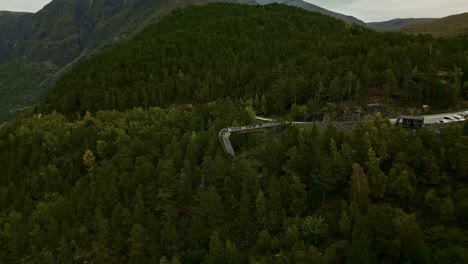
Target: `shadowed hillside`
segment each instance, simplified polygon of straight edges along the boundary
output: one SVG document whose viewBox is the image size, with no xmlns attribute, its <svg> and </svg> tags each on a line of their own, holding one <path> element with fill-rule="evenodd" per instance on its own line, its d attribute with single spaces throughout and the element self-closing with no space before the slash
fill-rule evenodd
<svg viewBox="0 0 468 264">
<path fill-rule="evenodd" d="M 54 0 L 35 14 L 29 14 L 2 12 L 0 18 L 0 123 L 10 118 L 28 106 L 34 105 L 44 96 L 65 67 L 70 68 L 84 59 L 109 48 L 128 39 L 149 25 L 154 23 L 174 9 L 192 4 L 200 4 L 212 2 L 221 2 L 214 0 L 60 0 Z M 249 0 L 224 0 L 223 2 L 256 3 Z"/>
</svg>

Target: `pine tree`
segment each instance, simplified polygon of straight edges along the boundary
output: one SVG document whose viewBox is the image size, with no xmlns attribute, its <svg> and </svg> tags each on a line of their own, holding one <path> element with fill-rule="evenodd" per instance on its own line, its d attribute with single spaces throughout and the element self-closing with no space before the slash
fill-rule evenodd
<svg viewBox="0 0 468 264">
<path fill-rule="evenodd" d="M 216 231 L 211 237 L 209 245 L 209 254 L 206 255 L 204 263 L 210 264 L 225 263 L 225 253 L 223 245 L 220 240 Z"/>
<path fill-rule="evenodd" d="M 322 243 L 324 240 L 328 238 L 328 225 L 325 221 L 321 216 L 317 216 L 313 215 L 315 216 L 307 216 L 302 225 L 302 232 L 306 240 L 314 245 L 318 245 Z"/>
<path fill-rule="evenodd" d="M 365 212 L 370 202 L 369 197 L 368 199 L 369 191 L 367 181 L 367 177 L 360 165 L 355 163 L 353 166 L 353 173 L 351 177 L 350 196 L 352 201 L 354 201 L 362 212 Z"/>
<path fill-rule="evenodd" d="M 262 230 L 259 235 L 257 241 L 255 245 L 255 248 L 257 252 L 263 255 L 267 254 L 272 251 L 273 240 L 271 236 L 267 230 Z"/>
<path fill-rule="evenodd" d="M 256 209 L 257 225 L 261 227 L 259 228 L 265 228 L 267 224 L 268 214 L 266 213 L 268 213 L 266 205 L 266 199 L 264 193 L 260 190 L 257 195 L 256 202 Z"/>
<path fill-rule="evenodd" d="M 146 258 L 145 245 L 144 247 L 145 241 L 144 237 L 145 233 L 145 228 L 139 224 L 134 224 L 131 231 L 129 240 L 131 247 L 130 246 L 129 259 L 129 263 L 144 263 Z"/>
<path fill-rule="evenodd" d="M 341 217 L 339 223 L 338 222 L 340 231 L 344 236 L 345 238 L 348 237 L 351 231 L 351 221 L 348 216 L 346 211 L 344 209 L 341 214 Z"/>
<path fill-rule="evenodd" d="M 87 170 L 91 173 L 94 169 L 95 157 L 92 151 L 88 149 L 87 149 L 84 154 L 83 157 L 83 162 Z"/>
<path fill-rule="evenodd" d="M 291 214 L 297 216 L 299 216 L 305 211 L 307 198 L 306 196 L 307 194 L 305 190 L 305 185 L 301 183 L 301 181 L 299 177 L 295 176 L 292 177 L 292 182 L 289 186 L 289 209 Z"/>
<path fill-rule="evenodd" d="M 369 149 L 368 154 L 367 173 L 369 181 L 369 185 L 370 193 L 373 197 L 380 199 L 384 197 L 386 186 L 386 178 L 385 174 L 381 171 L 380 166 L 380 159 L 376 157 L 376 155 L 373 149 Z"/>
</svg>

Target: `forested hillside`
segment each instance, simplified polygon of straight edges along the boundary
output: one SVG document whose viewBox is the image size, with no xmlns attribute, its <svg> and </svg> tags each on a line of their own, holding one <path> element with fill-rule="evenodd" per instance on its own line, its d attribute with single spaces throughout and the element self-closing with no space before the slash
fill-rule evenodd
<svg viewBox="0 0 468 264">
<path fill-rule="evenodd" d="M 401 31 L 414 33 L 431 34 L 438 37 L 451 37 L 459 35 L 468 35 L 468 13 L 463 13 L 461 14 L 453 15 L 425 23 L 410 25 L 401 29 Z"/>
<path fill-rule="evenodd" d="M 0 14 L 0 123 L 6 121 L 17 114 L 23 108 L 36 105 L 49 90 L 60 74 L 65 66 L 77 64 L 82 59 L 114 46 L 128 39 L 144 28 L 156 22 L 172 10 L 192 4 L 202 4 L 212 2 L 230 2 L 255 4 L 254 0 L 111 0 L 54 0 L 35 14 L 26 14 L 6 12 Z"/>
<path fill-rule="evenodd" d="M 467 86 L 462 86 L 468 75 L 468 60 L 464 52 L 468 48 L 466 38 L 450 39 L 435 39 L 428 35 L 412 36 L 401 33 L 380 33 L 360 27 L 349 25 L 327 16 L 283 5 L 252 6 L 215 4 L 205 7 L 192 7 L 179 10 L 123 45 L 97 56 L 81 65 L 63 77 L 46 100 L 45 111 L 57 110 L 69 116 L 105 109 L 130 109 L 137 106 L 147 107 L 189 102 L 203 103 L 222 97 L 252 99 L 256 101 L 255 109 L 264 114 L 283 114 L 294 104 L 312 113 L 323 108 L 326 103 L 340 105 L 343 101 L 351 99 L 366 103 L 377 97 L 387 101 L 394 100 L 401 105 L 418 106 L 423 103 L 439 108 L 455 105 L 462 96 L 468 97 Z M 444 72 L 447 76 L 440 77 L 438 72 Z"/>
<path fill-rule="evenodd" d="M 193 111 L 188 107 L 184 110 L 140 109 L 124 112 L 99 112 L 70 123 L 60 114 L 33 116 L 9 124 L 0 131 L 0 166 L 1 176 L 0 199 L 0 259 L 4 263 L 91 263 L 180 263 L 466 263 L 468 259 L 468 190 L 467 186 L 468 164 L 468 122 L 463 129 L 458 123 L 448 126 L 442 138 L 426 130 L 410 135 L 379 117 L 367 119 L 352 132 L 341 132 L 331 127 L 321 131 L 313 126 L 301 130 L 290 126 L 267 134 L 232 137 L 240 155 L 232 161 L 225 157 L 217 138 L 218 130 L 227 126 L 252 123 L 252 105 L 220 100 Z"/>
<path fill-rule="evenodd" d="M 376 94 L 389 100 L 409 98 L 403 103 L 414 104 L 427 99 L 437 106 L 453 105 L 461 97 L 461 83 L 466 80 L 465 42 L 463 38 L 438 40 L 428 36 L 409 36 L 398 33 L 382 34 L 297 8 L 279 5 L 255 6 L 214 4 L 178 10 L 128 43 L 97 56 L 62 77 L 43 106 L 28 111 L 0 128 L 0 263 L 366 263 L 468 263 L 468 121 L 447 124 L 439 135 L 428 130 L 407 131 L 393 125 L 380 115 L 366 117 L 351 131 L 343 131 L 330 126 L 320 129 L 315 125 L 300 127 L 285 125 L 261 134 L 231 135 L 237 157 L 226 158 L 217 137 L 221 128 L 253 124 L 257 114 L 290 114 L 295 111 L 314 112 L 352 98 L 364 102 Z"/>
</svg>

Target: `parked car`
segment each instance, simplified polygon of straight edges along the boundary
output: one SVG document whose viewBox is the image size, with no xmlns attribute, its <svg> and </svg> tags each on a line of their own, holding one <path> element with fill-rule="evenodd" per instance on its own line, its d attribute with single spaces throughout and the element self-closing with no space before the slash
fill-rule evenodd
<svg viewBox="0 0 468 264">
<path fill-rule="evenodd" d="M 453 121 L 446 119 L 442 119 L 435 122 L 436 123 L 448 123 L 453 122 Z"/>
<path fill-rule="evenodd" d="M 452 117 L 456 120 L 454 121 L 464 121 L 465 119 L 461 116 L 450 116 Z"/>
</svg>

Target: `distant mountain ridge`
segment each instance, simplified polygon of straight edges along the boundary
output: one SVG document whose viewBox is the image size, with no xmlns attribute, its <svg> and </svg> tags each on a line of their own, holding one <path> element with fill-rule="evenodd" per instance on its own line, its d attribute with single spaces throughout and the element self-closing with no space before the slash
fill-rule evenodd
<svg viewBox="0 0 468 264">
<path fill-rule="evenodd" d="M 262 5 L 276 3 L 299 7 L 310 11 L 317 12 L 334 17 L 335 18 L 345 21 L 346 23 L 359 25 L 360 26 L 366 26 L 366 23 L 352 16 L 342 14 L 331 11 L 310 3 L 300 0 L 256 0 L 257 3 Z"/>
<path fill-rule="evenodd" d="M 437 20 L 436 18 L 399 18 L 390 20 L 386 21 L 378 22 L 373 22 L 367 23 L 367 26 L 373 29 L 380 30 L 393 30 L 402 28 L 410 25 L 424 23 L 431 22 Z"/>
<path fill-rule="evenodd" d="M 27 14 L 30 14 L 27 12 L 21 12 L 5 11 L 0 11 L 0 18 L 5 17 L 15 17 Z"/>
<path fill-rule="evenodd" d="M 458 14 L 446 17 L 425 23 L 422 23 L 411 25 L 401 28 L 401 31 L 412 33 L 416 33 L 431 34 L 437 37 L 447 37 L 461 35 L 468 35 L 468 12 L 465 13 Z"/>
</svg>

